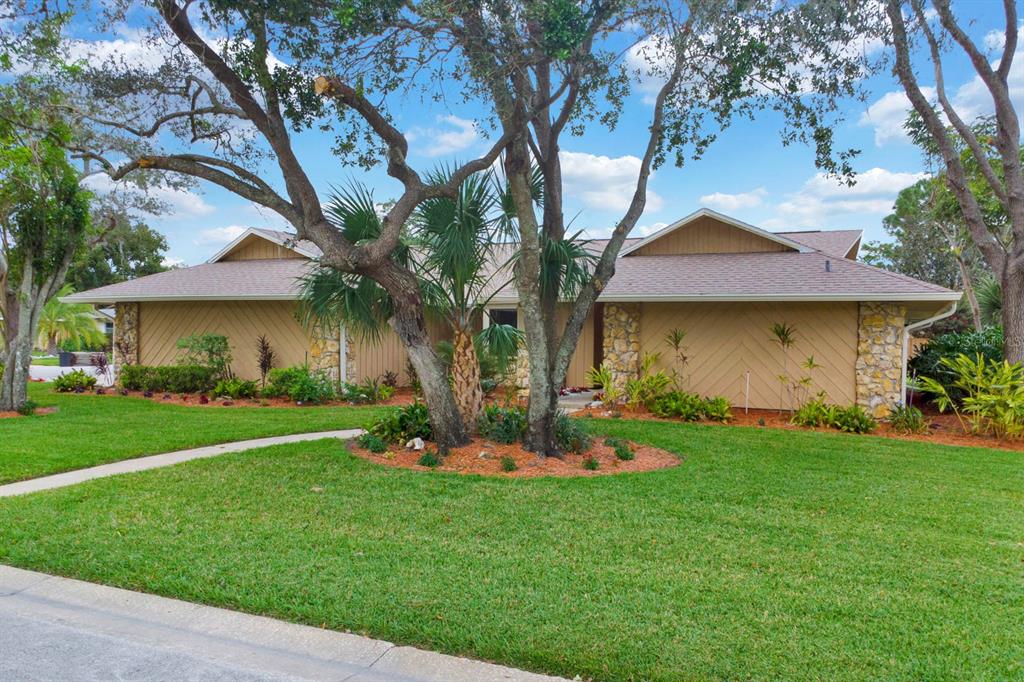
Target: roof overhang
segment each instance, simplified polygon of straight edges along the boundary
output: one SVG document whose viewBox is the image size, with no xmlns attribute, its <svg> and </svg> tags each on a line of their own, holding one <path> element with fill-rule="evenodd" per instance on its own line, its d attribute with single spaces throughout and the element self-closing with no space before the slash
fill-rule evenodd
<svg viewBox="0 0 1024 682">
<path fill-rule="evenodd" d="M 318 254 L 313 253 L 308 250 L 301 247 L 296 243 L 281 239 L 275 235 L 256 228 L 247 228 L 245 231 L 225 246 L 206 262 L 209 264 L 218 262 L 232 251 L 247 238 L 251 236 L 255 236 L 283 247 L 291 250 L 305 257 L 313 259 L 317 258 Z"/>
<path fill-rule="evenodd" d="M 795 251 L 806 253 L 815 251 L 809 247 L 793 240 L 765 230 L 707 208 L 701 208 L 696 211 L 650 235 L 641 241 L 622 250 L 618 256 L 623 257 L 681 228 L 698 219 L 708 217 L 736 228 L 749 232 L 765 239 L 791 248 Z"/>
<path fill-rule="evenodd" d="M 907 302 L 916 301 L 933 302 L 958 301 L 963 295 L 958 292 L 931 292 L 910 294 L 847 293 L 833 294 L 775 294 L 753 295 L 719 294 L 695 295 L 600 295 L 597 302 L 622 303 L 639 303 L 648 302 L 655 303 L 678 302 L 841 302 L 845 301 L 888 302 Z M 493 297 L 490 304 L 499 305 L 518 304 L 519 299 L 512 297 Z"/>
<path fill-rule="evenodd" d="M 113 299 L 109 297 L 91 297 L 77 298 L 76 295 L 60 298 L 61 302 L 76 303 L 107 304 L 141 302 L 170 302 L 195 301 L 295 301 L 299 298 L 297 294 L 265 295 L 248 296 L 244 295 L 235 295 L 213 294 L 211 295 L 193 295 L 189 296 L 167 295 L 137 295 L 129 297 Z"/>
</svg>

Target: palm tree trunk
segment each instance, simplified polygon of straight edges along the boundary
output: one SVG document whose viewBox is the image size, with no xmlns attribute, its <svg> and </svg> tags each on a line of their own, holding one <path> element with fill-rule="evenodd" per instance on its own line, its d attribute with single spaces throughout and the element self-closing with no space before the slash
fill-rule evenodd
<svg viewBox="0 0 1024 682">
<path fill-rule="evenodd" d="M 483 395 L 481 387 L 479 359 L 474 346 L 472 334 L 461 328 L 456 328 L 454 336 L 454 345 L 452 367 L 453 387 L 456 403 L 464 424 L 469 433 L 475 433 L 483 403 Z"/>
</svg>

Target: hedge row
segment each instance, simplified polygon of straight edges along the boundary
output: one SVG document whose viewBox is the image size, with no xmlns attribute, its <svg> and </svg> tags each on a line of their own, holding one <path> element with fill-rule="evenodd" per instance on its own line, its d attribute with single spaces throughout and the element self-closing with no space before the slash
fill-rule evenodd
<svg viewBox="0 0 1024 682">
<path fill-rule="evenodd" d="M 120 368 L 120 380 L 122 387 L 129 390 L 176 393 L 200 393 L 213 391 L 218 379 L 215 371 L 212 368 L 196 365 L 157 366 L 127 365 Z"/>
</svg>

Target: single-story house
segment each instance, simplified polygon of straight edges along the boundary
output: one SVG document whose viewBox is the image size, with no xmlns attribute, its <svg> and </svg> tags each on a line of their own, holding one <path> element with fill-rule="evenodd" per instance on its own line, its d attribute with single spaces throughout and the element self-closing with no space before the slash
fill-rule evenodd
<svg viewBox="0 0 1024 682">
<path fill-rule="evenodd" d="M 706 395 L 724 395 L 737 406 L 779 408 L 783 353 L 770 332 L 774 322 L 789 325 L 796 336 L 787 360 L 790 376 L 800 376 L 800 365 L 809 355 L 814 357 L 813 391 L 825 390 L 829 400 L 840 404 L 859 403 L 881 416 L 902 399 L 908 338 L 913 331 L 953 312 L 961 293 L 856 262 L 862 234 L 857 230 L 770 232 L 707 209 L 702 209 L 642 239 L 630 239 L 621 252 L 615 274 L 602 293 L 579 342 L 566 383 L 583 386 L 588 368 L 606 362 L 620 378 L 635 374 L 645 353 L 661 353 L 658 366 L 669 369 L 673 354 L 665 341 L 669 329 L 685 330 L 685 374 L 690 390 Z M 397 337 L 389 332 L 375 344 L 350 337 L 344 329 L 308 331 L 296 320 L 297 281 L 320 250 L 288 233 L 250 228 L 203 265 L 178 269 L 71 295 L 66 300 L 115 306 L 115 361 L 157 365 L 175 362 L 178 339 L 194 332 L 214 332 L 228 335 L 234 354 L 234 369 L 240 376 L 256 376 L 256 338 L 266 334 L 282 366 L 306 362 L 348 381 L 376 378 L 388 370 L 406 382 L 406 355 Z M 516 292 L 510 283 L 490 301 L 490 319 L 518 323 Z M 431 332 L 440 339 L 444 332 L 438 324 Z"/>
</svg>

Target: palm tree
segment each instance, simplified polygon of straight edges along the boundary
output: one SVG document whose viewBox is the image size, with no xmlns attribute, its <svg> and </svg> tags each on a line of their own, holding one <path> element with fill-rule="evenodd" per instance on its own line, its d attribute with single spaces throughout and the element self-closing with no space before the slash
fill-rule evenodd
<svg viewBox="0 0 1024 682">
<path fill-rule="evenodd" d="M 988 326 L 1001 324 L 1002 316 L 1002 290 L 999 280 L 991 275 L 985 275 L 977 285 L 975 291 L 980 314 L 983 324 Z"/>
<path fill-rule="evenodd" d="M 508 282 L 508 268 L 504 265 L 493 267 L 501 261 L 502 231 L 489 174 L 479 174 L 466 179 L 455 198 L 431 198 L 419 206 L 409 223 L 403 244 L 392 257 L 416 273 L 427 310 L 445 321 L 453 335 L 452 389 L 461 416 L 468 430 L 475 431 L 483 403 L 477 347 L 483 348 L 508 364 L 519 346 L 520 332 L 510 325 L 492 324 L 477 333 L 476 324 L 491 298 Z M 392 302 L 383 288 L 369 278 L 319 266 L 303 279 L 301 296 L 308 321 L 344 322 L 352 332 L 370 339 L 378 338 L 392 311 Z M 382 226 L 370 193 L 357 187 L 333 196 L 328 205 L 328 215 L 346 237 L 357 244 L 377 237 Z"/>
<path fill-rule="evenodd" d="M 39 320 L 37 345 L 52 354 L 56 353 L 60 345 L 65 343 L 90 347 L 101 347 L 106 341 L 105 335 L 96 325 L 92 305 L 63 303 L 60 299 L 73 293 L 71 285 L 65 285 L 58 294 L 44 305 Z"/>
</svg>

